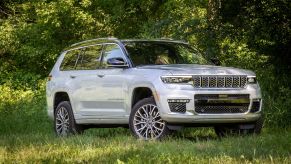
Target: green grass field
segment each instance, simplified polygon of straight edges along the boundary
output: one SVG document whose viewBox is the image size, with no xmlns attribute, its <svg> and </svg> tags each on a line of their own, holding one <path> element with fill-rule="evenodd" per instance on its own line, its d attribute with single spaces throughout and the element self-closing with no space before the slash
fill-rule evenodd
<svg viewBox="0 0 291 164">
<path fill-rule="evenodd" d="M 23 98 L 9 103 L 1 103 L 0 108 L 0 163 L 56 163 L 84 163 L 88 162 L 99 163 L 170 163 L 291 163 L 291 134 L 289 129 L 264 128 L 262 134 L 258 136 L 234 137 L 219 139 L 211 128 L 187 128 L 172 135 L 168 138 L 162 141 L 144 141 L 138 140 L 132 137 L 129 130 L 123 128 L 101 129 L 92 129 L 85 131 L 84 135 L 73 136 L 66 138 L 60 138 L 55 136 L 53 130 L 52 121 L 47 118 L 45 107 L 45 102 L 43 93 L 27 95 Z"/>
</svg>

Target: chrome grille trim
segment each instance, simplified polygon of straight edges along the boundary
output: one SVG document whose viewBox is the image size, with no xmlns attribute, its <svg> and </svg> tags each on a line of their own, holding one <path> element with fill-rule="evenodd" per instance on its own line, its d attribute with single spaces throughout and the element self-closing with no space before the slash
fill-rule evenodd
<svg viewBox="0 0 291 164">
<path fill-rule="evenodd" d="M 245 88 L 246 86 L 247 80 L 247 76 L 243 75 L 193 75 L 193 86 L 196 88 Z"/>
</svg>

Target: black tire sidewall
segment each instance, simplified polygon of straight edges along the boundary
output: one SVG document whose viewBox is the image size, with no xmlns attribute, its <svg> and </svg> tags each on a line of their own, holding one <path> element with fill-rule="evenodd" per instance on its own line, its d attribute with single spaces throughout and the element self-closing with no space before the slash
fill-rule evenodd
<svg viewBox="0 0 291 164">
<path fill-rule="evenodd" d="M 58 111 L 61 107 L 63 107 L 67 110 L 69 117 L 69 130 L 68 135 L 70 135 L 82 133 L 82 130 L 79 124 L 78 126 L 75 122 L 74 116 L 73 114 L 71 105 L 69 101 L 63 101 L 61 102 L 60 102 L 56 109 L 54 113 L 54 130 L 57 136 L 61 136 L 61 135 L 57 133 L 56 128 L 56 115 Z"/>
<path fill-rule="evenodd" d="M 256 134 L 260 134 L 263 127 L 264 121 L 264 117 L 262 116 L 255 122 L 254 133 Z"/>
</svg>

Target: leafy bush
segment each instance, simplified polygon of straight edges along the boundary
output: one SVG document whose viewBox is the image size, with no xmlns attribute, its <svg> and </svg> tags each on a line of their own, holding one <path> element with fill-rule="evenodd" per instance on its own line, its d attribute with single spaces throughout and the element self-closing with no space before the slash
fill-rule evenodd
<svg viewBox="0 0 291 164">
<path fill-rule="evenodd" d="M 27 87 L 23 89 L 14 89 L 14 87 L 8 84 L 0 85 L 0 117 L 1 115 L 0 122 L 0 134 L 21 134 L 38 132 L 43 132 L 43 133 L 47 132 L 46 129 L 51 128 L 50 122 L 46 114 L 46 108 L 44 86 L 44 81 L 42 80 L 37 82 L 38 90 L 33 89 Z"/>
</svg>

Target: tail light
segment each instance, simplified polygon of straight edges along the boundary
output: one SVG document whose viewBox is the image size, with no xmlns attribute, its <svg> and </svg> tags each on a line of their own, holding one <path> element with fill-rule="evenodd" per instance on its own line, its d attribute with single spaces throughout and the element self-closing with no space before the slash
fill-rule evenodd
<svg viewBox="0 0 291 164">
<path fill-rule="evenodd" d="M 50 75 L 47 77 L 49 82 L 50 80 L 51 82 L 52 76 L 52 75 Z"/>
</svg>

